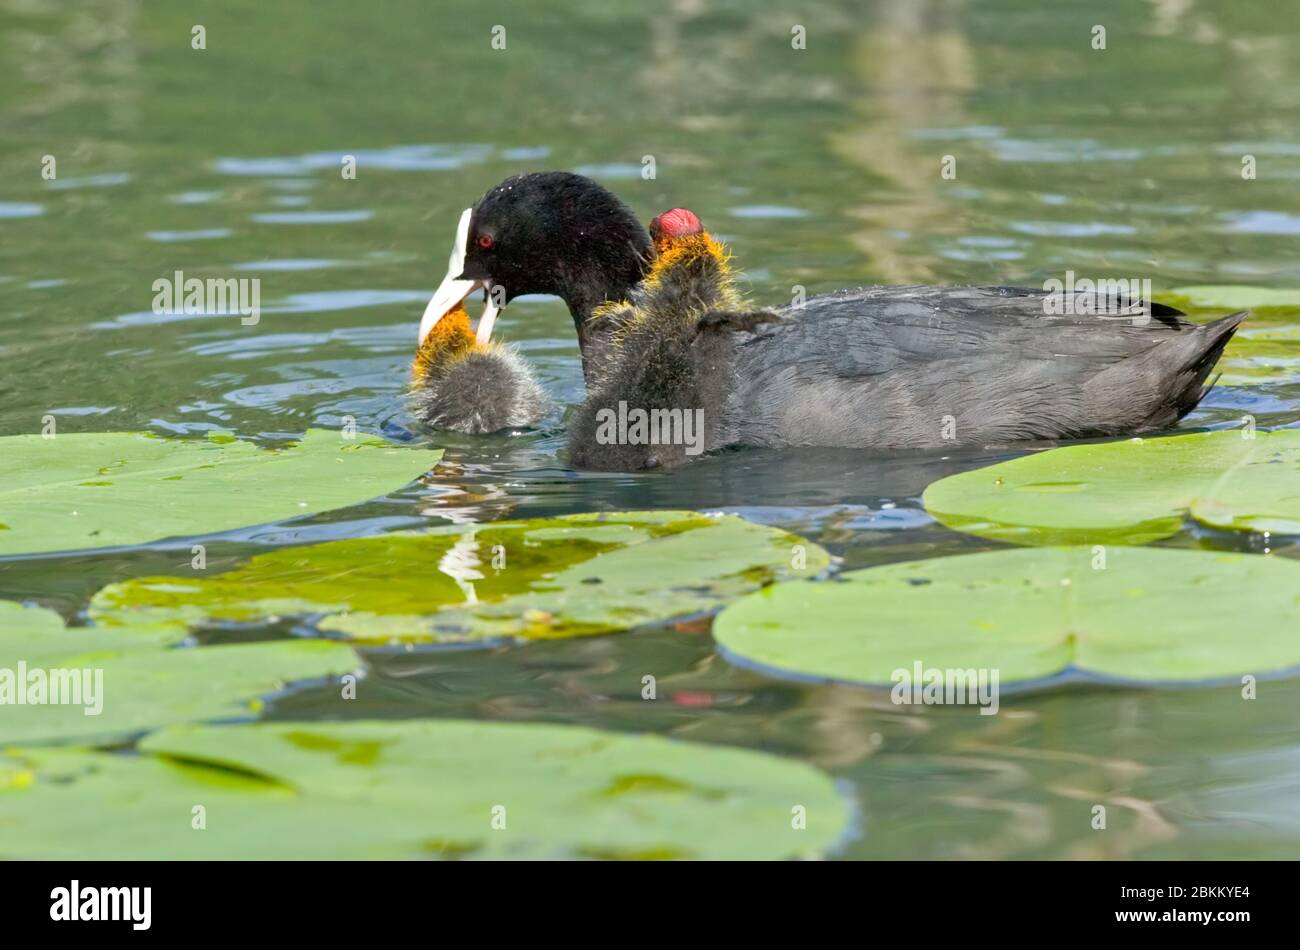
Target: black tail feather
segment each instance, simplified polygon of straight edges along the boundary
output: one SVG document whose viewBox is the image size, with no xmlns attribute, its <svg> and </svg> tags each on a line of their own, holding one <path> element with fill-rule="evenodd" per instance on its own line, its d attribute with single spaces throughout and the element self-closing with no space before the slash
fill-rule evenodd
<svg viewBox="0 0 1300 950">
<path fill-rule="evenodd" d="M 1214 369 L 1225 348 L 1242 322 L 1250 315 L 1250 311 L 1238 311 L 1191 331 L 1199 340 L 1199 344 L 1183 372 L 1190 373 L 1190 380 L 1180 393 L 1179 408 L 1179 417 L 1191 411 L 1212 390 L 1214 383 L 1205 386 L 1205 381 Z"/>
<path fill-rule="evenodd" d="M 1242 310 L 1201 326 L 1187 326 L 1156 345 L 1112 365 L 1089 380 L 1084 389 L 1090 417 L 1108 419 L 1112 423 L 1103 430 L 1113 434 L 1161 429 L 1172 425 L 1197 406 L 1210 389 L 1205 383 L 1240 323 L 1250 314 Z"/>
</svg>

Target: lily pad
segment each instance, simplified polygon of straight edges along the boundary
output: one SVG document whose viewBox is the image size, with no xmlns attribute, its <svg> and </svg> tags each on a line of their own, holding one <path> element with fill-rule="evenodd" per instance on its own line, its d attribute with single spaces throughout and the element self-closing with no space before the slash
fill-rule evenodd
<svg viewBox="0 0 1300 950">
<path fill-rule="evenodd" d="M 922 498 L 927 511 L 947 527 L 984 537 L 1025 544 L 1050 544 L 1096 542 L 1143 543 L 1177 534 L 1187 516 L 1219 529 L 1290 534 L 1300 533 L 1300 430 L 1249 431 L 1235 429 L 1146 439 L 1062 447 L 942 479 L 927 487 Z"/>
<path fill-rule="evenodd" d="M 66 627 L 61 617 L 52 610 L 26 606 L 12 601 L 0 600 L 0 667 L 11 666 L 13 660 L 24 659 L 29 665 L 74 659 L 79 657 L 157 649 L 179 643 L 185 632 L 169 626 L 106 630 L 95 627 Z"/>
<path fill-rule="evenodd" d="M 138 629 L 66 628 L 57 613 L 0 601 L 0 743 L 39 742 L 68 739 L 124 737 L 167 724 L 248 716 L 260 706 L 261 697 L 280 691 L 288 681 L 314 679 L 355 670 L 361 662 L 347 645 L 324 641 L 285 641 L 167 650 L 184 633 L 171 626 Z M 19 690 L 27 702 L 18 703 Z M 65 702 L 54 703 L 56 693 Z"/>
<path fill-rule="evenodd" d="M 1243 328 L 1233 338 L 1216 370 L 1221 373 L 1220 383 L 1227 386 L 1235 386 L 1268 383 L 1300 383 L 1300 325 L 1267 324 Z"/>
<path fill-rule="evenodd" d="M 425 533 L 398 533 L 268 552 L 231 571 L 211 577 L 146 577 L 108 586 L 93 597 L 91 614 L 106 623 L 169 623 L 183 625 L 207 620 L 254 621 L 282 615 L 315 617 L 319 628 L 372 642 L 403 640 L 451 642 L 506 637 L 541 639 L 605 633 L 716 610 L 728 601 L 773 581 L 814 576 L 829 565 L 829 555 L 821 548 L 788 533 L 733 517 L 665 511 L 574 515 L 559 518 L 446 527 Z"/>
<path fill-rule="evenodd" d="M 0 555 L 123 546 L 222 531 L 325 511 L 362 502 L 402 487 L 431 468 L 441 453 L 398 446 L 379 439 L 344 439 L 338 431 L 310 430 L 293 446 L 267 450 L 228 435 L 214 435 L 205 440 L 164 439 L 145 433 L 70 433 L 48 438 L 30 434 L 0 438 Z"/>
<path fill-rule="evenodd" d="M 802 763 L 747 750 L 686 743 L 648 735 L 621 735 L 577 727 L 445 720 L 431 722 L 265 723 L 248 726 L 172 728 L 146 738 L 138 758 L 77 750 L 11 749 L 0 760 L 0 858 L 123 859 L 552 858 L 556 857 L 755 859 L 821 855 L 847 826 L 847 809 L 827 775 Z"/>
<path fill-rule="evenodd" d="M 1212 316 L 1245 309 L 1253 311 L 1251 317 L 1235 335 L 1216 369 L 1220 384 L 1226 386 L 1241 386 L 1300 382 L 1300 289 L 1221 285 L 1205 285 L 1179 288 L 1157 295 L 1161 301 L 1191 312 Z"/>
<path fill-rule="evenodd" d="M 1000 684 L 1036 680 L 1072 670 L 1131 681 L 1187 683 L 1300 668 L 1300 563 L 1264 556 L 1117 546 L 1005 550 L 894 564 L 838 575 L 836 582 L 780 584 L 745 598 L 724 610 L 714 623 L 715 640 L 732 656 L 768 668 L 808 677 L 884 685 L 895 681 L 895 670 L 997 670 Z"/>
</svg>

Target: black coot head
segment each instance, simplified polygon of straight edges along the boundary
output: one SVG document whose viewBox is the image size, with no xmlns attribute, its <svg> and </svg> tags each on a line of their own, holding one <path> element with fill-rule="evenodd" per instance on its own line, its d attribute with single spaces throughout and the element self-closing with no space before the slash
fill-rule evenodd
<svg viewBox="0 0 1300 950">
<path fill-rule="evenodd" d="M 622 201 L 591 179 L 565 172 L 529 173 L 510 178 L 488 191 L 472 210 L 463 277 L 496 288 L 499 302 L 503 304 L 521 295 L 539 293 L 563 297 L 576 318 L 608 299 L 620 299 L 642 278 L 652 252 L 648 233 Z"/>
</svg>

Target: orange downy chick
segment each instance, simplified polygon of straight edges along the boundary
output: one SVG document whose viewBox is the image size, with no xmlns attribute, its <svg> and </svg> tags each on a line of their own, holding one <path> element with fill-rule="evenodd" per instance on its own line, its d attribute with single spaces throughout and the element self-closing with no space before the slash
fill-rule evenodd
<svg viewBox="0 0 1300 950">
<path fill-rule="evenodd" d="M 418 385 L 435 367 L 442 367 L 450 358 L 463 356 L 478 346 L 475 335 L 471 328 L 469 315 L 462 302 L 440 319 L 418 349 L 411 366 L 411 382 Z"/>
</svg>

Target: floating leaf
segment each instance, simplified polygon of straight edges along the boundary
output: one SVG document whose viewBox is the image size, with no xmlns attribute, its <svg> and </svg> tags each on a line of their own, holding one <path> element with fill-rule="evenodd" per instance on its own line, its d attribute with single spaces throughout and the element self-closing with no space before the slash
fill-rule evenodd
<svg viewBox="0 0 1300 950">
<path fill-rule="evenodd" d="M 260 697 L 280 691 L 288 681 L 320 678 L 354 670 L 361 664 L 347 645 L 324 641 L 283 641 L 183 649 L 166 649 L 179 638 L 177 628 L 156 627 L 143 629 L 65 628 L 61 619 L 51 611 L 0 601 L 0 744 L 65 739 L 124 737 L 167 724 L 247 716 Z"/>
<path fill-rule="evenodd" d="M 243 567 L 212 577 L 158 577 L 135 579 L 104 588 L 92 600 L 92 614 L 107 623 L 192 623 L 205 620 L 254 621 L 277 615 L 320 615 L 319 628 L 370 641 L 409 640 L 458 641 L 498 637 L 556 638 L 609 632 L 715 610 L 727 601 L 775 580 L 813 576 L 830 564 L 826 551 L 793 535 L 734 517 L 666 511 L 575 515 L 556 518 L 440 528 L 426 533 L 398 533 L 274 551 L 254 557 Z M 800 567 L 791 566 L 802 549 Z"/>
<path fill-rule="evenodd" d="M 758 752 L 681 742 L 650 735 L 623 735 L 576 727 L 446 720 L 173 728 L 146 738 L 139 758 L 77 750 L 11 749 L 0 761 L 0 858 L 124 859 L 549 858 L 553 857 L 758 859 L 817 855 L 826 851 L 845 828 L 848 812 L 827 775 L 805 764 Z M 202 806 L 203 831 L 194 829 L 196 806 Z"/>
<path fill-rule="evenodd" d="M 889 685 L 896 670 L 997 670 L 1000 684 L 1038 679 L 1071 670 L 1142 682 L 1190 682 L 1280 671 L 1300 666 L 1300 563 L 1263 556 L 1115 546 L 1004 550 L 895 564 L 841 574 L 833 582 L 780 584 L 744 598 L 723 611 L 713 624 L 716 641 L 733 656 L 764 667 L 815 678 Z"/>
<path fill-rule="evenodd" d="M 441 453 L 398 446 L 378 439 L 345 440 L 338 431 L 309 430 L 299 442 L 286 448 L 263 449 L 225 434 L 202 440 L 161 439 L 145 433 L 73 433 L 54 436 L 24 435 L 0 438 L 0 555 L 134 545 L 169 538 L 216 532 L 311 514 L 362 502 L 402 487 L 429 469 Z"/>
<path fill-rule="evenodd" d="M 1300 326 L 1265 324 L 1261 326 L 1249 326 L 1238 331 L 1215 370 L 1222 374 L 1220 381 L 1223 385 L 1231 386 L 1267 383 L 1294 383 L 1300 381 Z"/>
<path fill-rule="evenodd" d="M 1258 431 L 1230 430 L 1062 447 L 941 479 L 924 490 L 923 505 L 937 520 L 954 529 L 994 539 L 1027 544 L 1102 542 L 1142 543 L 1175 535 L 1188 514 L 1198 522 L 1223 529 L 1300 534 L 1300 430 Z"/>
<path fill-rule="evenodd" d="M 37 607 L 26 607 L 12 601 L 0 600 L 0 667 L 11 666 L 17 659 L 25 659 L 28 664 L 73 660 L 84 655 L 117 654 L 139 650 L 154 650 L 177 643 L 185 636 L 172 625 L 143 628 L 106 630 L 95 627 L 66 627 L 61 617 L 53 611 Z"/>
<path fill-rule="evenodd" d="M 1192 286 L 1175 289 L 1158 295 L 1161 301 L 1186 310 L 1211 316 L 1220 316 L 1227 312 L 1248 309 L 1252 311 L 1251 317 L 1233 337 L 1215 371 L 1221 375 L 1220 385 L 1233 386 L 1295 382 L 1300 380 L 1300 302 L 1300 289 L 1239 286 Z"/>
</svg>

